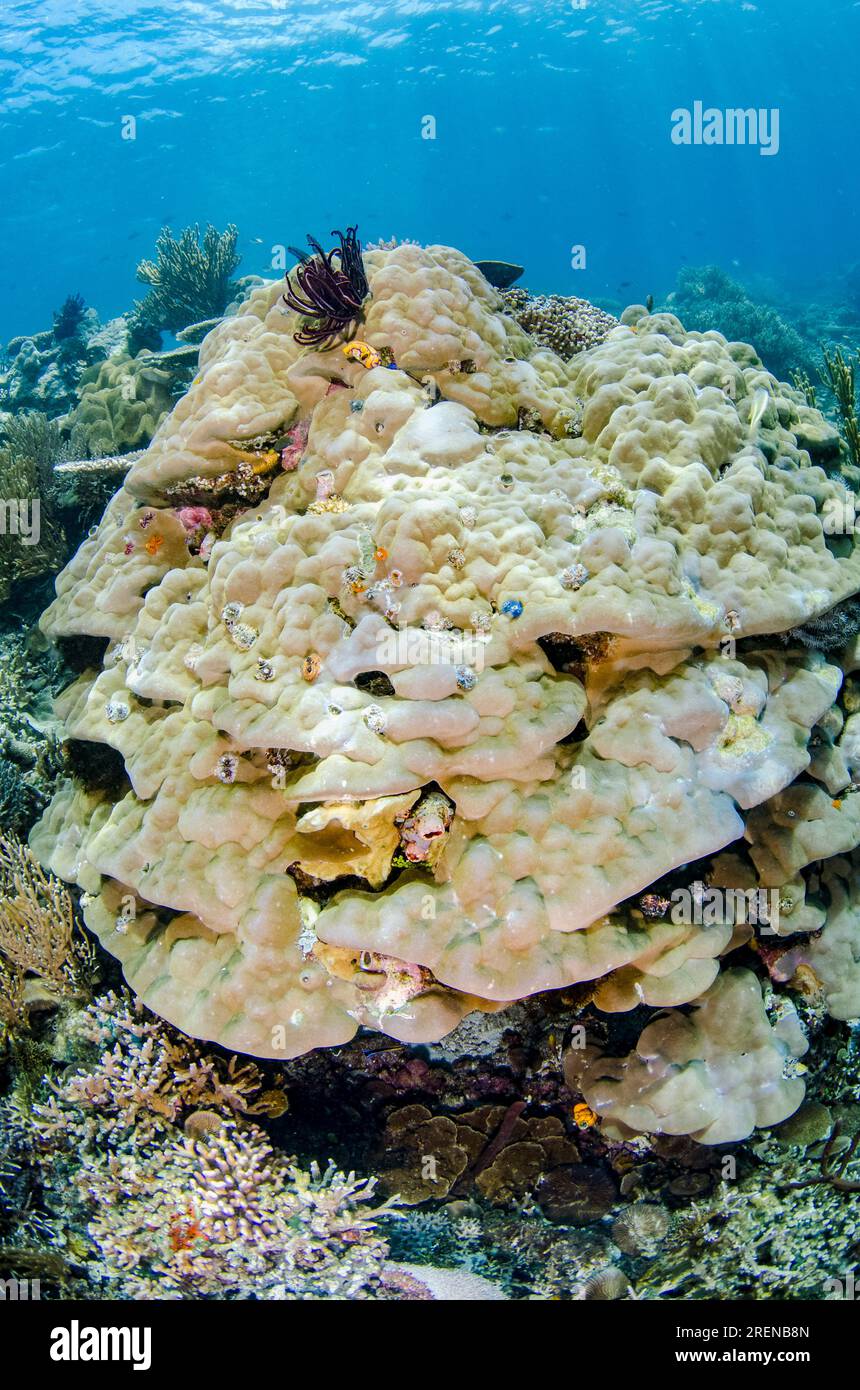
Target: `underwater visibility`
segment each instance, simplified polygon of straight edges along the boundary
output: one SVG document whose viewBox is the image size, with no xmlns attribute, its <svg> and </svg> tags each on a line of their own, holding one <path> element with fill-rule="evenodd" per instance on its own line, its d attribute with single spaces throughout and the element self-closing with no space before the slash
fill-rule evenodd
<svg viewBox="0 0 860 1390">
<path fill-rule="evenodd" d="M 856 192 L 860 7 L 850 0 L 546 0 L 7 0 L 0 14 L 0 1100 L 0 1303 L 48 1304 L 52 1359 L 155 1362 L 137 1332 L 157 1315 L 115 1303 L 611 1301 L 613 1330 L 664 1304 L 667 1356 L 813 1364 L 816 1306 L 853 1300 L 860 1283 L 860 453 L 860 243 Z"/>
</svg>

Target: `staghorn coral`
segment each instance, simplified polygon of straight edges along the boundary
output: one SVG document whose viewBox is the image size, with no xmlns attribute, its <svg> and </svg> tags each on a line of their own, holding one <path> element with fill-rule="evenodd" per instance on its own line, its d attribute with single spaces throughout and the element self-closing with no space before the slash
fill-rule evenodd
<svg viewBox="0 0 860 1390">
<path fill-rule="evenodd" d="M 203 320 L 223 314 L 232 296 L 234 287 L 232 277 L 241 260 L 236 251 L 239 230 L 231 223 L 222 234 L 208 224 L 201 240 L 200 227 L 196 224 L 182 230 L 177 241 L 168 227 L 163 228 L 156 241 L 156 261 L 144 259 L 137 267 L 137 279 L 150 287 L 149 292 L 136 306 L 132 319 L 132 330 L 139 342 L 145 326 L 174 331 Z"/>
<path fill-rule="evenodd" d="M 86 919 L 148 1005 L 189 1032 L 259 1056 L 284 1057 L 346 1042 L 362 1024 L 411 1042 L 439 1040 L 464 1016 L 542 991 L 583 984 L 606 1011 L 668 1006 L 738 994 L 739 1019 L 726 1029 L 717 1074 L 682 1110 L 690 1132 L 715 1134 L 782 1118 L 799 1102 L 803 1083 L 775 1076 L 766 1104 L 742 1066 L 728 1101 L 722 1088 L 751 1029 L 769 1069 L 786 1059 L 765 1018 L 759 985 L 733 984 L 720 959 L 755 933 L 728 915 L 706 925 L 659 915 L 642 891 L 756 833 L 757 810 L 839 759 L 825 756 L 820 731 L 838 708 L 845 656 L 778 638 L 829 613 L 860 588 L 860 558 L 850 537 L 835 546 L 821 519 L 846 487 L 812 463 L 805 442 L 827 428 L 799 393 L 766 373 L 749 348 L 644 311 L 568 362 L 524 334 L 472 263 L 452 248 L 405 245 L 365 253 L 367 366 L 335 349 L 304 352 L 275 285 L 261 286 L 202 343 L 199 376 L 170 414 L 63 575 L 42 626 L 50 636 L 108 639 L 57 704 L 70 738 L 114 749 L 129 781 L 89 789 L 69 778 L 31 837 L 43 860 L 86 890 Z M 214 526 L 196 549 L 181 518 L 188 508 L 205 508 Z M 860 842 L 860 819 L 846 804 L 839 851 Z M 736 861 L 756 881 L 755 844 Z M 435 803 L 431 840 L 415 825 Z M 783 875 L 792 882 L 804 867 L 786 858 Z M 117 931 L 122 898 L 135 910 Z"/>
<path fill-rule="evenodd" d="M 45 1221 L 55 1226 L 54 1244 L 68 1248 L 76 1228 L 86 1231 L 86 1241 L 74 1234 L 73 1246 L 102 1297 L 193 1299 L 202 1298 L 300 1299 L 391 1296 L 383 1276 L 388 1246 L 375 1229 L 382 1218 L 396 1216 L 396 1202 L 374 1202 L 375 1182 L 311 1163 L 307 1170 L 272 1147 L 265 1133 L 246 1118 L 252 1115 L 279 1116 L 287 1106 L 282 1090 L 270 1087 L 255 1064 L 204 1052 L 128 997 L 109 993 L 67 1018 L 54 1043 L 55 1054 L 87 1059 L 58 1081 L 49 1081 L 49 1096 L 25 1108 L 6 1102 L 4 1132 L 20 1131 L 36 1155 Z"/>
</svg>

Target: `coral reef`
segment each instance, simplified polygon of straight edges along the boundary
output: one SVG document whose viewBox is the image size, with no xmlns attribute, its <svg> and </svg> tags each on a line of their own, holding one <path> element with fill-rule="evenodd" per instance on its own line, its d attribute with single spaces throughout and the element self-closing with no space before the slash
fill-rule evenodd
<svg viewBox="0 0 860 1390">
<path fill-rule="evenodd" d="M 25 837 L 53 794 L 62 763 L 58 730 L 51 712 L 51 695 L 70 678 L 56 652 L 36 630 L 21 631 L 17 625 L 0 634 L 0 828 Z"/>
<path fill-rule="evenodd" d="M 147 296 L 135 306 L 131 319 L 131 330 L 137 347 L 158 345 L 152 341 L 145 341 L 146 329 L 175 331 L 205 319 L 222 315 L 236 290 L 232 277 L 241 260 L 235 250 L 239 231 L 231 223 L 222 234 L 208 224 L 201 239 L 200 228 L 196 224 L 182 230 L 177 240 L 168 227 L 163 228 L 156 241 L 156 261 L 145 259 L 137 267 L 137 279 L 150 287 Z"/>
<path fill-rule="evenodd" d="M 375 1232 L 377 1221 L 391 1210 L 387 1204 L 372 1205 L 374 1183 L 341 1174 L 331 1164 L 322 1172 L 315 1164 L 307 1173 L 274 1152 L 259 1129 L 227 1123 L 200 1138 L 181 1137 L 160 1146 L 150 1155 L 129 1155 L 115 1163 L 85 1169 L 78 1180 L 86 1198 L 98 1211 L 88 1230 L 103 1260 L 106 1274 L 125 1298 L 153 1297 L 295 1299 L 372 1297 L 382 1286 L 387 1245 Z"/>
<path fill-rule="evenodd" d="M 87 998 L 95 971 L 92 943 L 81 927 L 70 892 L 56 877 L 43 871 L 28 848 L 13 836 L 0 834 L 0 1019 L 0 1031 L 26 1028 L 31 1007 L 67 1000 Z"/>
<path fill-rule="evenodd" d="M 508 1106 L 486 1106 L 452 1115 L 435 1115 L 425 1106 L 414 1104 L 392 1112 L 381 1141 L 380 1190 L 398 1195 L 403 1202 L 413 1205 L 432 1199 L 476 1193 L 489 1201 L 503 1205 L 521 1201 L 546 1173 L 579 1162 L 580 1155 L 558 1116 L 523 1117 L 524 1101 Z"/>
<path fill-rule="evenodd" d="M 677 1214 L 653 1257 L 631 1266 L 637 1299 L 822 1299 L 839 1296 L 839 1273 L 852 1269 L 856 1259 L 857 1224 L 856 1207 L 830 1184 L 816 1182 L 818 1143 L 801 1143 L 788 1147 L 776 1137 L 762 1140 L 736 1180 L 721 1182 L 708 1197 L 699 1198 Z M 850 1108 L 856 1123 L 856 1106 Z"/>
<path fill-rule="evenodd" d="M 159 355 L 141 353 L 135 359 L 121 352 L 84 372 L 81 378 L 78 404 L 68 417 L 69 428 L 77 430 L 85 455 L 116 455 L 135 450 L 149 442 L 162 419 L 173 403 L 171 375 L 162 364 Z"/>
<path fill-rule="evenodd" d="M 75 518 L 76 528 L 82 538 L 92 525 L 99 521 L 108 503 L 132 465 L 144 453 L 142 449 L 118 455 L 106 454 L 100 457 L 70 459 L 56 464 L 53 473 L 53 493 L 66 520 L 67 532 L 71 531 Z M 88 437 L 83 443 L 89 445 Z"/>
<path fill-rule="evenodd" d="M 822 378 L 831 386 L 851 463 L 856 468 L 860 468 L 860 424 L 857 417 L 856 374 L 856 362 L 846 357 L 839 347 L 834 350 L 823 349 L 823 363 Z"/>
<path fill-rule="evenodd" d="M 65 1020 L 55 1042 L 55 1053 L 86 1061 L 50 1087 L 48 1097 L 24 1109 L 13 1099 L 6 1102 L 3 1130 L 30 1144 L 40 1175 L 37 1185 L 42 1224 L 57 1250 L 70 1250 L 90 1285 L 88 1296 L 140 1299 L 252 1298 L 256 1299 L 385 1298 L 400 1294 L 396 1271 L 387 1271 L 387 1244 L 377 1230 L 380 1221 L 396 1214 L 396 1202 L 374 1200 L 375 1181 L 339 1172 L 335 1165 L 302 1167 L 275 1148 L 249 1115 L 278 1116 L 287 1108 L 282 1090 L 268 1088 L 255 1065 L 204 1053 L 129 1000 L 110 993 Z M 22 1252 L 10 1253 L 6 1261 L 19 1269 Z M 29 1251 L 31 1259 L 44 1248 L 38 1238 Z"/>
<path fill-rule="evenodd" d="M 586 300 L 573 296 L 547 295 L 533 296 L 525 288 L 505 289 L 500 296 L 507 311 L 530 336 L 565 360 L 604 341 L 619 321 Z"/>
<path fill-rule="evenodd" d="M 652 1022 L 640 1036 L 634 1057 L 590 1059 L 586 1052 L 568 1054 L 566 1075 L 573 1089 L 580 1091 L 603 1118 L 603 1134 L 622 1139 L 641 1133 L 689 1134 L 700 1142 L 718 1144 L 746 1138 L 754 1128 L 771 1125 L 794 1111 L 803 1099 L 805 1084 L 790 1062 L 807 1050 L 807 1041 L 791 1004 L 787 1002 L 775 1027 L 770 1025 L 755 976 L 747 970 L 725 970 L 696 1002 L 690 1015 L 672 1011 Z"/>
<path fill-rule="evenodd" d="M 153 1017 L 128 996 L 110 992 L 101 996 L 63 1025 L 63 1048 L 84 1044 L 88 1063 L 53 1086 L 49 1100 L 32 1112 L 42 1142 L 57 1151 L 73 1153 L 91 1152 L 101 1156 L 121 1150 L 133 1152 L 177 1129 L 199 1132 L 207 1114 L 213 1124 L 240 1116 L 282 1114 L 288 1105 L 282 1089 L 269 1087 L 256 1065 L 202 1052 L 181 1035 Z"/>
<path fill-rule="evenodd" d="M 718 330 L 731 340 L 752 344 L 767 367 L 781 379 L 789 380 L 793 371 L 812 373 L 817 341 L 809 342 L 771 306 L 753 299 L 747 290 L 716 265 L 700 267 L 683 267 L 679 273 L 676 290 L 667 297 L 666 305 L 688 328 L 704 332 Z"/>
<path fill-rule="evenodd" d="M 113 351 L 123 348 L 126 342 L 126 321 L 120 317 L 102 326 L 94 309 L 86 308 L 79 296 L 71 295 L 55 313 L 53 326 L 48 330 L 12 339 L 0 354 L 0 412 L 40 411 L 52 418 L 62 416 L 75 406 L 82 373 Z"/>
<path fill-rule="evenodd" d="M 92 643 L 80 674 L 56 705 L 69 739 L 110 751 L 114 777 L 97 786 L 69 776 L 30 838 L 43 863 L 84 890 L 84 918 L 147 1005 L 189 1034 L 278 1060 L 348 1043 L 362 1025 L 408 1042 L 439 1042 L 467 1015 L 487 1015 L 541 991 L 576 989 L 571 1012 L 590 1006 L 589 1037 L 606 1053 L 597 1018 L 631 1014 L 626 1042 L 576 1081 L 609 1137 L 641 1127 L 720 1143 L 785 1118 L 802 1100 L 800 1027 L 774 1011 L 792 974 L 774 955 L 778 911 L 821 957 L 857 931 L 851 907 L 815 892 L 816 862 L 860 845 L 841 689 L 851 655 L 781 638 L 826 617 L 860 588 L 860 559 L 850 535 L 833 538 L 825 518 L 848 498 L 839 470 L 812 461 L 839 451 L 838 437 L 798 391 L 765 372 L 751 348 L 643 309 L 567 360 L 525 333 L 472 262 L 451 248 L 401 245 L 364 254 L 363 343 L 305 350 L 301 316 L 285 311 L 283 285 L 262 285 L 201 344 L 198 376 L 129 471 L 98 526 L 59 578 L 44 633 Z M 534 1195 L 559 1222 L 609 1209 L 616 1189 L 611 1176 L 584 1181 L 570 1153 Z M 770 914 L 751 920 L 737 905 L 761 890 L 778 895 Z M 697 1002 L 696 1012 L 649 1024 L 647 1010 Z M 477 1180 L 513 1161 L 506 1142 Z M 669 911 L 678 892 L 692 912 Z M 742 1062 L 754 1045 L 761 1071 Z M 702 916 L 702 890 L 717 906 Z"/>
<path fill-rule="evenodd" d="M 4 428 L 6 441 L 0 449 L 0 597 L 6 598 L 14 586 L 56 571 L 67 556 L 66 541 L 54 491 L 53 464 L 66 456 L 66 446 L 57 425 L 40 412 L 30 412 L 8 418 Z"/>
</svg>

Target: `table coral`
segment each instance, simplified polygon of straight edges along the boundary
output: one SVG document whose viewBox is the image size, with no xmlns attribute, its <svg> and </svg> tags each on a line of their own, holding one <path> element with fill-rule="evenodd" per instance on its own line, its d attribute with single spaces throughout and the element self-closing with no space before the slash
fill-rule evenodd
<svg viewBox="0 0 860 1390">
<path fill-rule="evenodd" d="M 717 1082 L 684 1099 L 676 1116 L 644 1102 L 630 1110 L 636 1121 L 716 1141 L 785 1117 L 801 1100 L 803 1081 L 784 1078 L 755 977 L 719 974 L 721 956 L 748 937 L 724 920 L 719 931 L 659 915 L 662 879 L 685 882 L 732 844 L 750 884 L 789 885 L 799 901 L 811 856 L 852 850 L 860 840 L 853 790 L 789 850 L 773 827 L 793 797 L 805 807 L 840 781 L 842 653 L 778 639 L 846 601 L 860 586 L 860 551 L 826 530 L 826 513 L 848 497 L 840 472 L 814 466 L 803 442 L 822 422 L 800 393 L 769 375 L 748 348 L 645 311 L 567 361 L 527 336 L 471 261 L 452 248 L 409 244 L 368 250 L 361 336 L 380 365 L 366 365 L 334 347 L 303 349 L 279 284 L 262 285 L 201 344 L 199 375 L 165 420 L 59 581 L 42 628 L 51 637 L 99 638 L 106 649 L 59 699 L 68 739 L 111 749 L 123 773 L 113 790 L 66 780 L 31 838 L 44 863 L 85 890 L 85 919 L 148 1005 L 187 1032 L 255 1055 L 282 1058 L 346 1042 L 362 1024 L 410 1042 L 439 1040 L 472 1010 L 491 1010 L 535 992 L 590 981 L 607 1010 L 701 1001 L 700 1028 L 729 990 L 739 1009 L 725 1026 L 718 1075 L 738 1073 L 730 1100 Z M 736 1066 L 748 1030 L 761 1030 L 762 1078 Z M 205 509 L 212 523 L 202 544 L 189 544 L 188 508 Z M 636 1055 L 626 1066 L 632 1094 L 641 1086 Z"/>
</svg>

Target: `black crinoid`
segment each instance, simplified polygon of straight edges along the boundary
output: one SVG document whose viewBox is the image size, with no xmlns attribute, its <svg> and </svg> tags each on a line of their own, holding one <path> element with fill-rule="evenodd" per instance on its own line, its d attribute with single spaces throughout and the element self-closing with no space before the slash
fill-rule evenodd
<svg viewBox="0 0 860 1390">
<path fill-rule="evenodd" d="M 62 341 L 76 336 L 82 324 L 86 307 L 85 302 L 80 294 L 72 294 L 67 297 L 60 309 L 53 314 L 53 330 L 56 341 Z"/>
<path fill-rule="evenodd" d="M 340 244 L 327 254 L 313 237 L 307 236 L 308 243 L 314 254 L 310 256 L 291 248 L 301 261 L 293 273 L 301 294 L 294 291 L 289 280 L 283 296 L 284 303 L 307 320 L 293 336 L 303 346 L 326 347 L 334 339 L 348 330 L 360 317 L 363 303 L 369 292 L 356 225 L 348 228 L 346 234 L 339 231 L 332 232 Z"/>
</svg>

